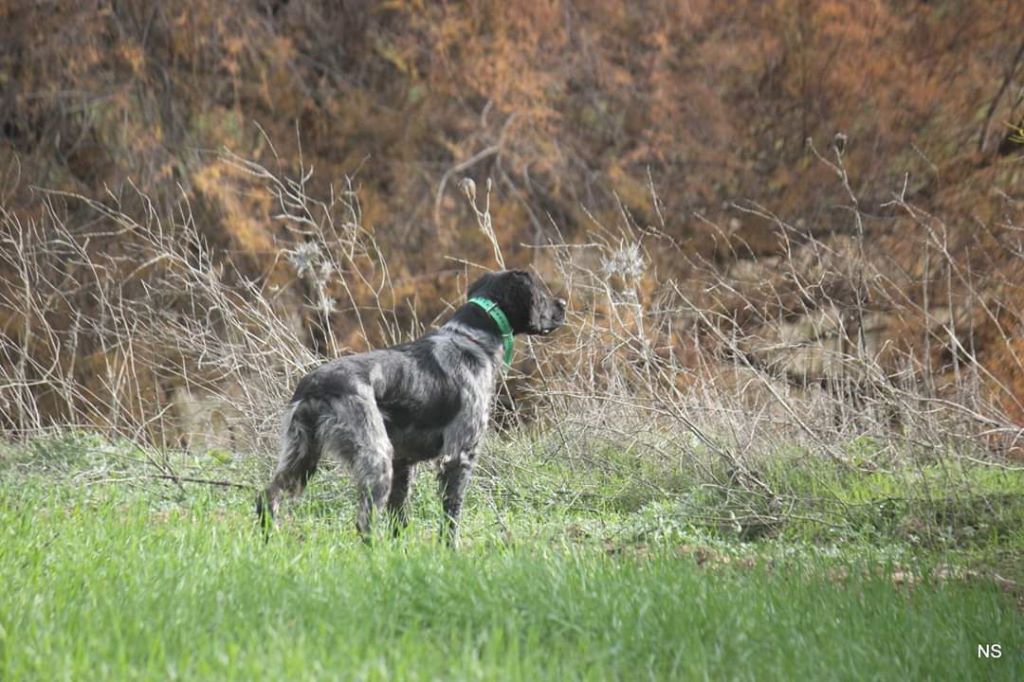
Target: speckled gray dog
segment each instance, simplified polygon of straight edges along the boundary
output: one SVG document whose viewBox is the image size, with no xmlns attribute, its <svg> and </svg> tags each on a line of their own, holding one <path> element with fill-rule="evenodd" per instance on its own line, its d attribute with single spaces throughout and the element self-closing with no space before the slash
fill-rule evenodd
<svg viewBox="0 0 1024 682">
<path fill-rule="evenodd" d="M 357 528 L 364 539 L 369 539 L 374 515 L 386 501 L 396 531 L 407 524 L 407 499 L 416 463 L 440 457 L 439 486 L 446 519 L 443 531 L 446 540 L 454 545 L 463 497 L 479 444 L 486 428 L 496 379 L 503 361 L 510 360 L 513 334 L 548 334 L 564 324 L 565 301 L 551 296 L 538 278 L 529 272 L 515 270 L 486 274 L 471 285 L 468 302 L 457 309 L 450 320 L 440 328 L 411 343 L 340 358 L 318 367 L 301 379 L 283 418 L 280 458 L 271 483 L 257 498 L 257 513 L 264 528 L 269 528 L 283 492 L 301 494 L 324 454 L 333 455 L 348 464 L 359 494 Z"/>
</svg>

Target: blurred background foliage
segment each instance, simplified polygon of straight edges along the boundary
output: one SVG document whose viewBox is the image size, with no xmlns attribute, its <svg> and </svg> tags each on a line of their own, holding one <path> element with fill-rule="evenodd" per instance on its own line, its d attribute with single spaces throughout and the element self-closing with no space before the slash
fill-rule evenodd
<svg viewBox="0 0 1024 682">
<path fill-rule="evenodd" d="M 970 296 L 990 296 L 995 306 L 949 319 L 1001 384 L 1005 411 L 1024 424 L 1024 337 L 1020 261 L 1024 166 L 1016 131 L 1024 122 L 1024 4 L 1015 0 L 888 0 L 870 3 L 834 0 L 642 1 L 636 2 L 547 0 L 454 2 L 331 0 L 52 1 L 0 0 L 0 201 L 7 217 L 23 226 L 57 216 L 69 229 L 98 229 L 105 217 L 79 199 L 41 193 L 39 188 L 76 194 L 139 215 L 179 216 L 183 203 L 228 275 L 284 286 L 296 279 L 294 266 L 280 255 L 305 236 L 237 164 L 224 164 L 224 150 L 272 169 L 314 169 L 304 190 L 321 198 L 347 186 L 358 196 L 359 219 L 377 247 L 363 256 L 371 268 L 386 262 L 395 293 L 390 308 L 407 308 L 428 323 L 456 294 L 463 261 L 495 267 L 493 250 L 455 186 L 461 177 L 494 182 L 490 205 L 497 238 L 508 264 L 531 265 L 550 243 L 586 243 L 594 231 L 656 227 L 660 235 L 647 243 L 652 271 L 701 290 L 702 264 L 724 271 L 743 263 L 770 264 L 791 249 L 777 227 L 782 220 L 810 239 L 841 240 L 858 229 L 847 191 L 812 149 L 828 157 L 840 147 L 869 248 L 911 284 L 929 278 L 916 223 L 891 202 L 895 195 L 942 221 L 944 249 L 973 276 Z M 749 302 L 768 271 L 754 269 L 752 284 L 736 301 L 706 293 L 698 301 L 742 322 L 794 314 L 784 301 L 764 301 L 765 310 L 752 314 Z M 122 257 L 126 273 L 147 262 L 124 236 L 92 239 L 87 248 Z M 0 307 L 0 329 L 15 345 L 26 343 L 28 318 L 9 305 Z M 883 324 L 891 341 L 910 344 L 927 333 L 897 314 Z M 348 333 L 352 309 L 333 310 L 343 346 L 358 350 L 381 340 Z M 0 269 L 4 300 L 16 301 L 18 274 L 9 261 Z M 76 348 L 79 372 L 98 351 L 84 339 Z M 52 311 L 50 325 L 71 325 L 75 310 Z M 344 273 L 359 301 L 359 279 Z M 907 297 L 923 295 L 907 283 Z"/>
</svg>

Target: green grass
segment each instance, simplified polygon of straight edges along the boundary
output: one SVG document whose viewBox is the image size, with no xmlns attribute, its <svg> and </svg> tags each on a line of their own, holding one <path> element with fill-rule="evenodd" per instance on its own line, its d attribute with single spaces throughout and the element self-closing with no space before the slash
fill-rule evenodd
<svg viewBox="0 0 1024 682">
<path fill-rule="evenodd" d="M 750 544 L 678 523 L 673 500 L 654 501 L 633 511 L 558 501 L 559 480 L 546 495 L 495 497 L 496 505 L 471 492 L 463 548 L 453 553 L 433 542 L 438 516 L 431 484 L 417 491 L 414 524 L 404 538 L 364 547 L 354 536 L 349 498 L 330 475 L 317 479 L 304 502 L 293 506 L 267 545 L 254 532 L 248 492 L 141 480 L 137 453 L 124 446 L 57 443 L 0 455 L 0 680 L 43 679 L 748 679 L 1015 679 L 1021 674 L 1024 619 L 1015 595 L 986 578 L 938 579 L 935 568 L 951 556 L 914 552 L 911 545 L 855 542 L 819 546 L 784 538 Z M 979 661 L 976 646 L 1000 642 L 1003 658 Z M 223 474 L 238 463 L 195 464 Z M 643 532 L 668 525 L 669 532 Z"/>
</svg>

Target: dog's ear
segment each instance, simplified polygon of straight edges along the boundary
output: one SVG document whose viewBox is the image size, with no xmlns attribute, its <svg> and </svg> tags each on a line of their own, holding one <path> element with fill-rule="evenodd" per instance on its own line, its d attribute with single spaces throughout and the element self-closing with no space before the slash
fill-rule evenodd
<svg viewBox="0 0 1024 682">
<path fill-rule="evenodd" d="M 519 316 L 517 332 L 538 333 L 542 327 L 548 299 L 544 286 L 534 273 L 523 270 L 514 270 L 509 273 L 514 283 L 510 289 L 510 293 L 514 300 L 510 308 Z"/>
</svg>

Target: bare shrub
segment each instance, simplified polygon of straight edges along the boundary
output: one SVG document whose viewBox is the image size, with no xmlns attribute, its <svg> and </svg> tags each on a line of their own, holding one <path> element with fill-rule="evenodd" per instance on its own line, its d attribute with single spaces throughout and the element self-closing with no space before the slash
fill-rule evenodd
<svg viewBox="0 0 1024 682">
<path fill-rule="evenodd" d="M 796 494 L 772 482 L 786 478 L 765 474 L 773 466 L 805 467 L 810 472 L 899 472 L 941 463 L 955 480 L 958 461 L 1010 467 L 1024 432 L 1004 408 L 1020 398 L 976 352 L 980 316 L 999 332 L 999 347 L 1013 366 L 1022 359 L 1007 323 L 1006 304 L 997 303 L 1006 275 L 1022 265 L 1009 244 L 987 270 L 971 262 L 969 250 L 953 251 L 945 224 L 918 211 L 898 193 L 888 205 L 902 217 L 900 236 L 916 258 L 927 252 L 929 263 L 917 274 L 883 243 L 868 243 L 857 198 L 837 147 L 832 161 L 819 156 L 846 190 L 852 230 L 819 235 L 787 223 L 761 206 L 736 206 L 737 210 L 774 224 L 781 246 L 778 256 L 711 262 L 687 253 L 658 226 L 639 226 L 625 210 L 615 229 L 595 224 L 588 244 L 549 244 L 542 250 L 572 295 L 570 324 L 560 343 L 538 345 L 542 380 L 531 385 L 533 399 L 545 402 L 553 419 L 541 451 L 553 449 L 585 466 L 614 468 L 617 477 L 644 477 L 644 485 L 660 485 L 649 469 L 650 462 L 663 462 L 665 472 L 688 471 L 688 481 L 730 495 L 729 516 L 711 520 L 757 534 L 784 520 Z M 669 259 L 685 277 L 660 278 L 656 265 Z M 608 457 L 607 442 L 628 457 Z M 1004 236 L 1019 235 L 1020 227 L 1005 225 Z M 1019 330 L 1021 317 L 1009 317 Z"/>
<path fill-rule="evenodd" d="M 819 232 L 789 223 L 759 205 L 736 206 L 736 212 L 771 224 L 779 244 L 776 255 L 711 261 L 690 253 L 668 235 L 653 186 L 651 198 L 657 225 L 640 225 L 624 207 L 614 228 L 593 221 L 586 242 L 534 245 L 534 266 L 570 296 L 569 325 L 555 338 L 528 344 L 537 363 L 525 381 L 512 370 L 507 395 L 538 417 L 537 427 L 519 424 L 521 452 L 495 445 L 500 457 L 490 469 L 490 484 L 525 456 L 558 457 L 571 466 L 603 471 L 656 493 L 672 492 L 672 478 L 650 474 L 652 468 L 683 475 L 686 484 L 722 495 L 728 514 L 713 520 L 752 535 L 773 527 L 793 511 L 793 492 L 770 473 L 773 466 L 830 466 L 835 472 L 892 470 L 963 458 L 1002 467 L 1023 433 L 1004 408 L 1020 399 L 976 351 L 978 329 L 985 323 L 1008 361 L 1022 367 L 1017 314 L 999 300 L 1006 273 L 1021 266 L 1020 227 L 1008 222 L 999 262 L 986 270 L 951 244 L 944 224 L 896 195 L 887 207 L 902 219 L 900 238 L 926 254 L 923 268 L 912 268 L 881 241 L 870 242 L 839 148 L 830 160 L 818 155 L 846 192 L 851 229 Z M 419 335 L 428 326 L 407 287 L 397 286 L 371 231 L 362 225 L 358 194 L 349 182 L 324 201 L 308 195 L 309 168 L 288 176 L 229 153 L 222 158 L 238 187 L 271 198 L 283 235 L 261 279 L 248 277 L 208 243 L 186 196 L 173 216 L 162 216 L 143 193 L 97 201 L 73 194 L 44 193 L 45 213 L 27 224 L 6 209 L 0 216 L 3 323 L 8 333 L 0 337 L 0 398 L 5 432 L 18 437 L 53 426 L 87 426 L 164 446 L 223 447 L 241 453 L 272 452 L 277 416 L 295 377 L 325 358 Z M 490 220 L 490 182 L 479 204 L 475 184 L 460 184 L 499 264 L 504 260 Z M 67 229 L 70 210 L 94 216 L 83 228 Z M 735 245 L 729 227 L 710 226 Z"/>
<path fill-rule="evenodd" d="M 348 309 L 364 338 L 371 324 L 377 337 L 393 340 L 402 335 L 379 301 L 391 289 L 385 264 L 376 257 L 372 236 L 361 227 L 358 201 L 350 186 L 324 202 L 305 195 L 306 169 L 291 179 L 228 154 L 223 161 L 257 181 L 276 201 L 281 219 L 295 238 L 277 252 L 273 271 L 261 281 L 250 279 L 210 246 L 184 196 L 174 217 L 161 216 L 143 194 L 97 202 L 75 194 L 46 193 L 44 217 L 26 224 L 9 212 L 2 213 L 3 265 L 12 274 L 1 300 L 15 334 L 1 337 L 4 358 L 0 389 L 7 432 L 29 434 L 52 424 L 96 428 L 163 445 L 216 444 L 245 452 L 274 450 L 269 440 L 293 377 L 318 362 L 344 351 L 331 324 L 336 307 Z M 96 216 L 90 227 L 68 230 L 62 211 L 85 210 Z M 352 290 L 358 285 L 370 290 L 375 307 L 367 314 L 364 297 Z M 349 299 L 339 304 L 338 292 Z"/>
</svg>

